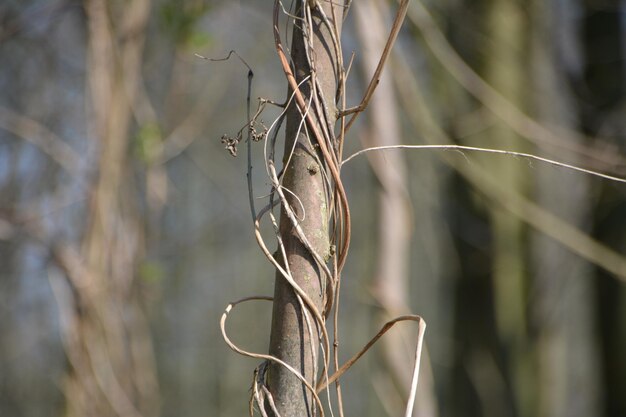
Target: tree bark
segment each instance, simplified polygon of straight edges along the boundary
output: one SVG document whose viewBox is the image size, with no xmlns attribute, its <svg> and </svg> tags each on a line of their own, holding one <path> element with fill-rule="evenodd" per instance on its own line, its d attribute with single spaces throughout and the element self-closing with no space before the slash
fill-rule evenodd
<svg viewBox="0 0 626 417">
<path fill-rule="evenodd" d="M 287 195 L 289 203 L 300 220 L 299 224 L 315 251 L 322 256 L 330 254 L 329 223 L 329 193 L 322 174 L 325 167 L 319 165 L 323 158 L 313 136 L 308 137 L 302 123 L 302 116 L 294 100 L 288 109 L 286 124 L 286 136 L 283 163 L 289 162 L 284 168 L 283 186 L 290 191 Z M 281 274 L 277 273 L 276 279 L 269 353 L 294 367 L 314 386 L 316 377 L 315 370 L 319 356 L 318 343 L 318 331 L 314 318 L 309 314 L 314 340 L 310 340 L 307 324 L 294 290 Z M 335 99 L 339 77 L 335 51 L 330 32 L 319 10 L 312 7 L 313 37 L 306 42 L 312 42 L 313 46 L 309 51 L 309 56 L 313 57 L 314 72 L 318 82 L 318 87 L 326 101 L 321 101 L 329 118 L 328 125 L 334 126 L 336 119 Z M 282 207 L 280 222 L 280 235 L 284 245 L 288 265 L 294 280 L 307 294 L 321 313 L 323 306 L 323 275 L 310 252 L 299 239 L 295 228 Z M 282 417 L 313 416 L 313 398 L 301 381 L 283 366 L 273 362 L 270 366 L 268 384 L 278 411 Z M 307 57 L 305 41 L 302 32 L 302 26 L 297 21 L 294 25 L 291 47 L 294 74 L 298 83 L 311 74 L 312 69 Z M 343 7 L 325 2 L 321 2 L 325 14 L 331 22 L 335 22 L 340 33 Z M 307 102 L 311 94 L 312 86 L 310 80 L 299 87 Z M 324 113 L 323 109 L 310 108 L 317 125 L 321 126 L 319 115 Z M 300 3 L 294 15 L 302 16 L 303 7 Z M 278 254 L 281 264 L 283 258 L 279 249 Z"/>
</svg>

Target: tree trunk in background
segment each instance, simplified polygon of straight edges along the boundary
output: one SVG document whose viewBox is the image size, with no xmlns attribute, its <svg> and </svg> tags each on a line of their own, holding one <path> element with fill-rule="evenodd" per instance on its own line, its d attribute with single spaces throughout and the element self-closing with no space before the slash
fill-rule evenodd
<svg viewBox="0 0 626 417">
<path fill-rule="evenodd" d="M 491 224 L 493 265 L 492 269 L 495 315 L 498 335 L 505 352 L 506 366 L 511 377 L 513 401 L 520 417 L 534 416 L 533 401 L 532 363 L 527 353 L 526 310 L 527 277 L 525 235 L 527 229 L 523 221 L 499 206 L 491 205 L 489 211 Z M 485 80 L 519 108 L 526 107 L 524 102 L 526 63 L 526 41 L 525 37 L 527 21 L 522 5 L 508 0 L 493 0 L 486 3 L 488 8 L 485 23 L 487 34 L 488 53 L 485 58 L 484 67 Z M 527 168 L 506 158 L 495 158 L 490 155 L 483 155 L 484 165 L 503 187 L 525 194 Z M 496 149 L 523 150 L 523 141 L 509 126 L 497 120 L 486 132 L 487 145 Z"/>
<path fill-rule="evenodd" d="M 299 218 L 305 217 L 299 224 L 315 251 L 322 255 L 330 253 L 329 230 L 330 209 L 327 189 L 318 160 L 324 161 L 313 136 L 309 138 L 301 127 L 302 116 L 294 100 L 287 113 L 285 149 L 283 163 L 292 154 L 289 164 L 284 170 L 283 186 L 289 190 L 287 198 Z M 291 286 L 281 274 L 276 275 L 269 353 L 294 367 L 314 386 L 316 381 L 315 368 L 319 360 L 318 331 L 314 320 L 309 313 L 312 330 L 316 340 L 310 340 L 308 328 L 296 296 Z M 285 247 L 288 265 L 294 280 L 311 298 L 319 311 L 323 310 L 323 286 L 321 280 L 325 279 L 312 256 L 297 236 L 296 230 L 282 208 L 280 220 L 280 234 Z M 333 44 L 328 27 L 324 24 L 318 9 L 312 8 L 314 26 L 312 43 L 318 82 L 330 117 L 329 126 L 335 126 L 335 99 L 339 77 Z M 268 385 L 281 417 L 303 417 L 312 415 L 313 399 L 302 383 L 286 368 L 272 362 L 270 366 Z M 301 26 L 294 24 L 291 52 L 294 73 L 298 83 L 311 74 L 306 52 Z M 321 2 L 326 16 L 337 24 L 338 32 L 341 32 L 343 9 L 340 5 L 331 6 L 330 2 Z M 307 100 L 311 93 L 311 86 L 308 81 L 299 88 Z M 301 16 L 302 2 L 298 2 L 294 15 Z M 311 109 L 318 123 L 317 115 L 322 113 Z M 297 196 L 297 201 L 291 194 Z"/>
<path fill-rule="evenodd" d="M 89 217 L 81 248 L 82 272 L 73 276 L 74 311 L 68 312 L 63 336 L 71 370 L 65 384 L 68 417 L 99 416 L 145 417 L 158 415 L 159 406 L 155 368 L 149 330 L 140 307 L 135 276 L 139 260 L 143 255 L 143 224 L 137 213 L 136 193 L 128 179 L 133 177 L 127 158 L 130 144 L 130 130 L 136 93 L 141 75 L 143 44 L 150 8 L 150 0 L 135 0 L 119 8 L 104 0 L 89 0 L 85 4 L 88 27 L 88 67 L 93 134 L 98 140 L 99 157 L 97 178 L 91 192 Z"/>
<path fill-rule="evenodd" d="M 593 289 L 590 282 L 593 269 L 590 264 L 545 235 L 533 232 L 531 256 L 534 280 L 531 292 L 533 307 L 531 311 L 532 327 L 538 334 L 537 348 L 539 365 L 538 390 L 538 411 L 536 415 L 540 417 L 580 417 L 601 415 L 601 390 L 597 347 L 594 341 L 593 319 Z M 556 1 L 536 1 L 533 5 L 532 49 L 534 106 L 538 121 L 575 132 L 577 114 L 566 81 L 566 75 L 573 68 L 565 68 L 565 54 L 578 46 L 576 38 L 573 5 Z M 589 177 L 541 165 L 535 168 L 537 201 L 548 210 L 583 230 L 589 230 L 591 213 L 591 197 L 589 191 Z M 576 165 L 582 161 L 573 154 L 559 150 L 560 160 Z M 582 138 L 578 138 L 578 144 L 582 144 Z"/>
<path fill-rule="evenodd" d="M 409 298 L 409 255 L 413 223 L 410 197 L 406 182 L 406 166 L 403 153 L 395 150 L 369 153 L 368 158 L 381 187 L 379 194 L 378 241 L 376 256 L 376 268 L 373 285 L 375 298 L 383 309 L 377 326 L 399 315 L 411 313 L 412 304 Z M 408 397 L 412 370 L 409 365 L 414 359 L 413 351 L 417 332 L 409 327 L 401 327 L 385 335 L 381 341 L 382 345 L 386 381 L 381 382 L 381 389 L 394 390 L 400 395 L 386 395 L 383 391 L 379 393 L 390 415 L 399 415 Z M 389 67 L 382 74 L 379 85 L 368 107 L 369 128 L 363 140 L 364 147 L 395 145 L 402 144 L 402 135 L 398 120 L 398 112 L 391 73 Z M 374 72 L 387 39 L 391 20 L 386 12 L 389 4 L 374 0 L 363 0 L 354 5 L 357 32 L 360 39 L 366 81 Z M 425 372 L 425 366 L 421 373 L 417 404 L 414 410 L 414 416 L 438 416 L 431 372 Z M 403 399 L 398 403 L 393 404 L 393 398 Z"/>
</svg>

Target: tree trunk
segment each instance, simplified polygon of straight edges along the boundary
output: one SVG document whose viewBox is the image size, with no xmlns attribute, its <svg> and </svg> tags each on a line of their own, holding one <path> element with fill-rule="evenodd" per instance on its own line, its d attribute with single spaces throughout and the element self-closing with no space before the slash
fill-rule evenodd
<svg viewBox="0 0 626 417">
<path fill-rule="evenodd" d="M 527 341 L 526 326 L 526 289 L 528 273 L 525 264 L 527 253 L 525 240 L 527 228 L 523 221 L 499 206 L 493 204 L 489 209 L 493 240 L 493 258 L 492 273 L 495 314 L 498 335 L 507 357 L 507 367 L 511 375 L 513 404 L 520 416 L 533 416 L 534 393 L 532 360 L 525 345 Z M 487 2 L 489 8 L 485 22 L 492 48 L 486 59 L 485 80 L 519 108 L 525 108 L 525 102 L 526 18 L 519 6 L 506 0 L 493 0 Z M 484 156 L 485 166 L 498 178 L 498 182 L 507 188 L 524 195 L 528 185 L 526 179 L 526 167 L 506 159 Z M 499 149 L 523 151 L 524 141 L 510 127 L 499 121 L 487 131 L 488 146 Z"/>
<path fill-rule="evenodd" d="M 134 102 L 141 73 L 141 63 L 145 33 L 151 4 L 149 0 L 135 0 L 119 8 L 104 0 L 90 0 L 85 3 L 88 33 L 88 79 L 90 90 L 93 135 L 98 141 L 98 174 L 90 193 L 89 217 L 81 249 L 80 268 L 69 271 L 68 277 L 73 289 L 73 306 L 60 306 L 68 310 L 63 331 L 64 343 L 71 369 L 64 387 L 68 417 L 88 416 L 109 417 L 146 417 L 159 415 L 157 379 L 148 325 L 141 308 L 135 279 L 138 262 L 143 253 L 143 229 L 135 204 L 135 190 L 129 186 L 130 167 L 128 153 Z"/>
<path fill-rule="evenodd" d="M 591 277 L 593 270 L 591 264 L 544 234 L 534 232 L 531 247 L 533 274 L 532 298 L 533 302 L 531 327 L 537 331 L 538 381 L 538 417 L 576 417 L 600 415 L 602 411 L 600 368 L 596 343 L 593 336 L 594 317 L 593 292 Z M 572 132 L 576 129 L 576 113 L 572 95 L 568 93 L 565 76 L 566 70 L 556 51 L 566 51 L 565 39 L 573 43 L 575 27 L 572 2 L 546 1 L 536 0 L 533 5 L 532 34 L 534 89 L 536 93 L 533 102 L 539 121 L 554 128 L 560 127 Z M 542 206 L 583 230 L 590 228 L 591 199 L 589 178 L 543 165 L 534 168 L 537 200 Z M 560 159 L 578 166 L 583 160 L 572 152 L 560 149 Z M 573 144 L 583 145 L 583 138 L 568 134 Z"/>
<path fill-rule="evenodd" d="M 411 200 L 407 187 L 405 156 L 396 150 L 388 152 L 373 152 L 368 154 L 370 164 L 380 183 L 378 222 L 378 240 L 376 254 L 376 270 L 373 279 L 374 295 L 381 308 L 378 326 L 399 315 L 411 313 L 409 278 L 411 238 L 413 225 Z M 387 395 L 379 393 L 388 404 L 386 408 L 390 415 L 400 415 L 409 394 L 412 370 L 407 364 L 412 362 L 414 342 L 417 338 L 417 330 L 407 326 L 388 333 L 381 339 L 383 360 L 381 365 L 384 373 L 380 385 L 386 385 L 385 389 L 395 392 L 400 395 Z M 398 145 L 402 143 L 403 136 L 399 125 L 397 100 L 393 85 L 393 72 L 386 71 L 381 74 L 380 82 L 368 108 L 369 125 L 363 141 L 364 147 Z M 374 73 L 387 39 L 389 16 L 386 12 L 387 4 L 376 0 L 363 0 L 353 6 L 357 32 L 362 50 L 364 74 L 368 78 Z M 423 417 L 433 417 L 438 415 L 431 372 L 421 371 L 417 406 L 412 415 Z"/>
<path fill-rule="evenodd" d="M 289 190 L 287 200 L 300 220 L 299 224 L 315 251 L 322 256 L 330 254 L 329 223 L 330 216 L 329 193 L 322 174 L 325 168 L 319 164 L 324 159 L 313 135 L 302 126 L 302 116 L 294 99 L 287 112 L 285 148 L 283 162 L 289 164 L 284 168 L 283 187 Z M 314 340 L 310 340 L 309 329 L 303 311 L 294 290 L 281 274 L 277 273 L 276 279 L 269 353 L 295 368 L 314 386 L 319 352 L 318 329 L 312 315 L 308 314 Z M 336 119 L 335 99 L 339 77 L 331 33 L 318 9 L 312 7 L 313 31 L 312 38 L 306 40 L 312 47 L 305 45 L 301 23 L 294 24 L 291 52 L 294 74 L 298 83 L 313 72 L 307 56 L 306 47 L 310 48 L 308 54 L 313 60 L 319 89 L 326 101 L 320 101 L 326 110 L 312 107 L 310 111 L 319 127 L 321 123 L 319 117 L 323 112 L 328 115 L 328 126 L 334 126 Z M 320 313 L 323 307 L 324 277 L 310 252 L 299 239 L 295 228 L 283 207 L 280 220 L 280 235 L 285 249 L 288 266 L 294 280 L 306 293 Z M 273 361 L 270 366 L 268 384 L 278 411 L 282 417 L 301 417 L 314 415 L 313 396 L 289 370 Z M 343 7 L 326 2 L 320 2 L 328 19 L 335 23 L 340 34 L 343 12 Z M 307 101 L 311 96 L 312 85 L 310 80 L 300 85 L 300 90 Z M 299 2 L 294 15 L 303 16 L 303 5 Z M 281 265 L 283 257 L 279 249 L 278 255 Z"/>
</svg>

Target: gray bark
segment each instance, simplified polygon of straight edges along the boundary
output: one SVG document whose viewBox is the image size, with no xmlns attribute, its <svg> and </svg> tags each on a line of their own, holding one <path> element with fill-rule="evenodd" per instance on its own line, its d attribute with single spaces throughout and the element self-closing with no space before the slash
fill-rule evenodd
<svg viewBox="0 0 626 417">
<path fill-rule="evenodd" d="M 294 101 L 287 112 L 287 118 L 284 163 L 294 150 L 288 165 L 284 170 L 283 186 L 291 191 L 287 197 L 299 218 L 305 218 L 299 224 L 315 250 L 320 255 L 329 254 L 329 201 L 322 174 L 324 168 L 319 163 L 323 158 L 312 136 L 308 138 L 301 126 L 302 117 Z M 319 357 L 318 340 L 310 340 L 307 324 L 294 291 L 289 283 L 278 272 L 276 277 L 269 353 L 297 369 L 314 386 L 316 378 L 314 370 Z M 280 234 L 283 241 L 290 270 L 295 282 L 303 289 L 314 302 L 319 312 L 323 310 L 323 276 L 314 259 L 298 237 L 295 229 L 283 207 L 280 220 Z M 335 123 L 335 99 L 338 81 L 335 53 L 329 29 L 323 22 L 319 10 L 312 9 L 314 32 L 312 41 L 314 49 L 308 53 L 313 57 L 318 84 L 324 98 L 331 125 Z M 281 417 L 313 416 L 313 396 L 290 371 L 273 362 L 270 367 L 268 385 Z M 296 78 L 299 83 L 311 73 L 300 23 L 294 26 L 291 53 Z M 340 30 L 343 8 L 323 2 L 325 16 L 335 21 Z M 301 90 L 307 100 L 311 93 L 311 86 L 308 81 L 301 85 Z M 313 318 L 309 315 L 315 339 L 318 331 Z M 301 16 L 301 5 L 296 9 L 296 15 Z M 313 114 L 322 114 L 312 109 Z"/>
</svg>

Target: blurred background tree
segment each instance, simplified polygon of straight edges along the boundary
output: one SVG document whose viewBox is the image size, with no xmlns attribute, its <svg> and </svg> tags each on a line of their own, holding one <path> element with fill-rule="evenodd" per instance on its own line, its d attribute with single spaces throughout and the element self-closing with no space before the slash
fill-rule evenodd
<svg viewBox="0 0 626 417">
<path fill-rule="evenodd" d="M 239 416 L 246 412 L 251 372 L 256 363 L 233 355 L 221 341 L 217 322 L 226 303 L 245 295 L 272 293 L 273 271 L 255 245 L 249 220 L 244 158 L 232 158 L 219 141 L 222 134 L 238 131 L 246 120 L 247 69 L 237 61 L 207 62 L 194 57 L 194 52 L 219 59 L 235 48 L 255 70 L 253 95 L 282 100 L 287 90 L 273 48 L 270 6 L 261 2 L 192 0 L 4 0 L 0 5 L 0 328 L 0 416 Z M 408 150 L 373 153 L 345 165 L 343 173 L 353 215 L 353 243 L 343 277 L 340 322 L 342 349 L 346 356 L 357 350 L 387 315 L 410 310 L 426 318 L 428 356 L 415 416 L 625 416 L 626 379 L 626 186 L 526 160 L 496 155 Z M 401 35 L 367 116 L 361 119 L 346 141 L 346 154 L 370 145 L 454 143 L 528 152 L 625 177 L 626 8 L 623 3 L 574 0 L 413 2 Z M 407 393 L 401 364 L 410 362 L 411 331 L 399 328 L 342 379 L 347 412 L 366 416 L 397 415 Z M 393 2 L 362 0 L 353 4 L 344 29 L 344 50 L 356 53 L 349 83 L 348 104 L 355 104 L 367 84 L 395 9 Z M 270 307 L 243 305 L 228 325 L 236 342 L 261 353 L 268 347 Z M 253 158 L 261 158 L 262 147 L 255 144 Z M 255 187 L 268 187 L 259 175 Z"/>
</svg>

